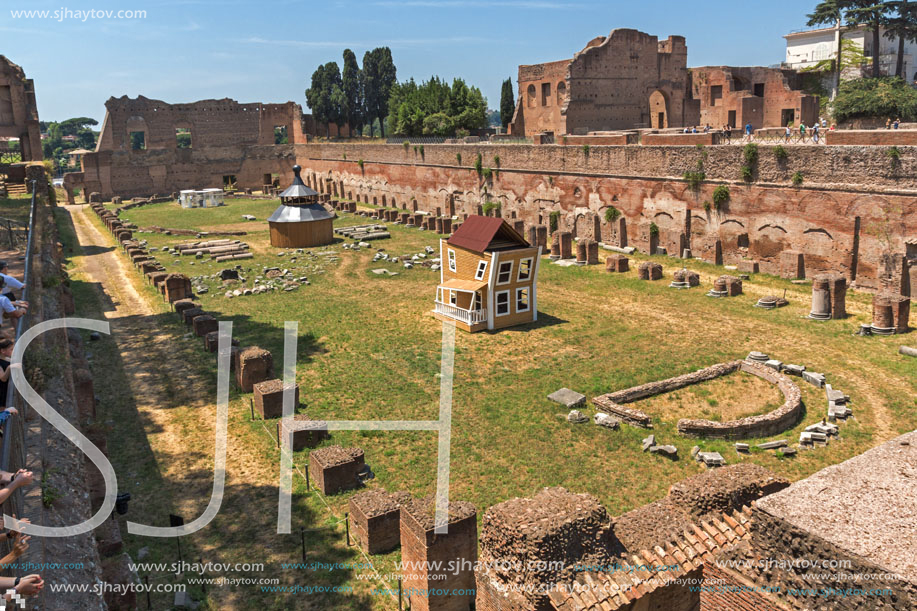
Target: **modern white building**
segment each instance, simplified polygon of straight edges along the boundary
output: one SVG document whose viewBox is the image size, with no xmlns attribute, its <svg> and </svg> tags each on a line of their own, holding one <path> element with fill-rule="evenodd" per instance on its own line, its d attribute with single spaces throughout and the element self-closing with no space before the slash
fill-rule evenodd
<svg viewBox="0 0 917 611">
<path fill-rule="evenodd" d="M 786 57 L 784 67 L 799 70 L 815 66 L 821 61 L 834 59 L 837 53 L 839 30 L 836 26 L 809 30 L 792 32 L 784 36 L 787 42 Z M 864 25 L 850 29 L 843 29 L 843 39 L 852 41 L 863 50 L 867 60 L 861 70 L 847 68 L 842 78 L 855 78 L 870 74 L 871 66 L 873 35 Z M 894 75 L 896 67 L 898 46 L 897 37 L 887 39 L 882 30 L 880 39 L 879 56 L 880 69 L 883 75 Z M 917 81 L 917 43 L 905 41 L 904 54 L 904 78 L 909 81 Z"/>
</svg>

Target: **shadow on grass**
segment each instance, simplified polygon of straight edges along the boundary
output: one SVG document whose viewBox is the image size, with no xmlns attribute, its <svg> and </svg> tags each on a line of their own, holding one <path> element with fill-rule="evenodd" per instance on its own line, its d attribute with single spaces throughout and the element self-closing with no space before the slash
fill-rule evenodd
<svg viewBox="0 0 917 611">
<path fill-rule="evenodd" d="M 521 332 L 525 333 L 539 329 L 545 328 L 567 323 L 570 321 L 539 311 L 538 314 L 538 320 L 534 322 L 514 326 L 487 332 L 491 334 L 496 334 L 508 332 Z"/>
</svg>

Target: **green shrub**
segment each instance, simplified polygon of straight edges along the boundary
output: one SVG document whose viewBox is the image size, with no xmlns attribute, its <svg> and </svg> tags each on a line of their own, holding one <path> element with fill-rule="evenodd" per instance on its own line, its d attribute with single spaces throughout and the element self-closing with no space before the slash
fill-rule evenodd
<svg viewBox="0 0 917 611">
<path fill-rule="evenodd" d="M 558 230 L 559 225 L 560 211 L 552 211 L 549 216 L 549 229 L 552 234 Z"/>
<path fill-rule="evenodd" d="M 721 209 L 730 199 L 730 191 L 727 185 L 718 185 L 713 192 L 713 204 L 717 210 Z"/>
<path fill-rule="evenodd" d="M 616 207 L 610 206 L 605 210 L 604 217 L 607 223 L 612 223 L 617 220 L 620 216 L 620 212 Z"/>
<path fill-rule="evenodd" d="M 843 80 L 833 103 L 835 118 L 839 123 L 853 118 L 870 117 L 899 117 L 904 121 L 917 121 L 917 90 L 913 89 L 907 81 L 898 77 L 882 77 L 880 78 L 866 78 Z"/>
<path fill-rule="evenodd" d="M 711 204 L 709 200 L 705 200 L 703 203 L 703 207 L 705 211 L 709 212 L 711 209 Z"/>
<path fill-rule="evenodd" d="M 743 156 L 746 165 L 752 167 L 757 163 L 758 159 L 758 145 L 755 143 L 746 144 L 743 150 Z"/>
<path fill-rule="evenodd" d="M 742 177 L 744 181 L 748 182 L 752 182 L 754 179 L 754 173 L 751 167 L 747 165 L 743 165 L 741 169 Z"/>
<path fill-rule="evenodd" d="M 894 161 L 900 160 L 900 152 L 897 146 L 891 146 L 886 152 L 887 156 Z"/>
<path fill-rule="evenodd" d="M 782 161 L 787 159 L 788 155 L 786 149 L 781 145 L 777 145 L 773 150 L 776 159 Z"/>
<path fill-rule="evenodd" d="M 342 154 L 342 158 L 345 160 L 347 159 L 347 155 L 346 152 Z"/>
<path fill-rule="evenodd" d="M 410 146 L 410 142 L 406 140 L 402 142 L 402 144 L 405 151 L 406 153 Z"/>
<path fill-rule="evenodd" d="M 500 167 L 501 159 L 499 155 L 494 155 L 494 159 L 493 157 L 495 167 L 499 168 Z"/>
<path fill-rule="evenodd" d="M 649 232 L 651 236 L 657 236 L 659 233 L 659 227 L 654 223 L 656 222 L 651 222 L 649 229 Z"/>
<path fill-rule="evenodd" d="M 420 145 L 419 148 L 419 152 L 422 158 L 423 157 L 424 157 L 425 152 L 424 149 L 424 145 Z"/>
<path fill-rule="evenodd" d="M 475 160 L 474 165 L 474 169 L 479 176 L 481 176 L 483 172 L 482 155 L 478 153 Z"/>
<path fill-rule="evenodd" d="M 482 209 L 485 215 L 489 216 L 492 211 L 499 211 L 501 208 L 501 203 L 499 202 L 488 201 L 483 204 Z"/>
<path fill-rule="evenodd" d="M 803 176 L 801 172 L 797 171 L 793 175 L 791 180 L 793 185 L 797 187 L 801 186 L 804 180 Z"/>
<path fill-rule="evenodd" d="M 457 164 L 460 165 L 461 165 L 462 161 L 462 157 L 461 153 L 457 153 L 456 156 Z"/>
<path fill-rule="evenodd" d="M 361 172 L 364 168 L 364 161 L 362 158 L 357 161 L 357 163 L 358 165 L 361 170 Z"/>
<path fill-rule="evenodd" d="M 487 181 L 491 181 L 493 173 L 492 168 L 486 167 L 484 169 L 483 167 L 481 174 L 483 178 Z"/>
<path fill-rule="evenodd" d="M 684 180 L 688 182 L 691 189 L 695 191 L 699 189 L 701 184 L 706 178 L 705 172 L 701 171 L 686 171 L 683 175 Z"/>
<path fill-rule="evenodd" d="M 590 152 L 590 145 L 588 144 L 584 144 L 583 143 L 582 148 L 584 155 L 588 157 Z"/>
</svg>

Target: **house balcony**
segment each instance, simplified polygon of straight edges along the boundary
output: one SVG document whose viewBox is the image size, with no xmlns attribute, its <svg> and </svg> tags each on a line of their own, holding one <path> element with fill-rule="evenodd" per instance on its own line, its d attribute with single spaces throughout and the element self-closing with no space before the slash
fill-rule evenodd
<svg viewBox="0 0 917 611">
<path fill-rule="evenodd" d="M 435 305 L 434 312 L 439 315 L 467 325 L 471 327 L 482 324 L 486 324 L 487 320 L 487 313 L 484 309 L 470 310 L 444 303 L 439 301 L 435 301 Z"/>
</svg>

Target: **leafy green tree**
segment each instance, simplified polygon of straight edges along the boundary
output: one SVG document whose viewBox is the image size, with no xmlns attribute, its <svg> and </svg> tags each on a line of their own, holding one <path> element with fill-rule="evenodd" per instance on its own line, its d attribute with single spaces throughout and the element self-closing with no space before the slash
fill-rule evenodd
<svg viewBox="0 0 917 611">
<path fill-rule="evenodd" d="M 887 20 L 887 28 L 884 35 L 891 40 L 897 38 L 898 42 L 896 61 L 895 76 L 906 78 L 904 72 L 904 60 L 905 42 L 917 42 L 917 2 L 911 2 L 907 0 L 893 0 L 885 2 L 890 12 L 894 12 L 894 16 L 889 16 Z"/>
<path fill-rule="evenodd" d="M 345 109 L 346 121 L 349 127 L 349 135 L 353 135 L 355 125 L 359 134 L 362 131 L 364 107 L 363 90 L 363 76 L 354 53 L 349 49 L 344 49 L 343 56 L 342 85 L 346 104 Z"/>
<path fill-rule="evenodd" d="M 908 85 L 906 81 L 898 77 L 883 77 L 878 79 L 866 78 L 847 80 L 842 83 L 834 103 L 835 118 L 839 121 L 856 118 L 889 117 L 899 117 L 905 121 L 917 121 L 917 91 Z"/>
<path fill-rule="evenodd" d="M 508 78 L 503 82 L 501 90 L 500 113 L 500 121 L 504 130 L 512 120 L 515 109 L 515 98 L 513 89 L 512 80 Z"/>
<path fill-rule="evenodd" d="M 343 85 L 340 71 L 336 62 L 329 62 L 318 67 L 312 75 L 311 87 L 305 91 L 307 102 L 317 122 L 327 124 L 327 134 L 330 138 L 330 123 L 341 124 L 344 111 L 342 107 L 343 99 Z"/>
<path fill-rule="evenodd" d="M 82 132 L 86 130 L 91 126 L 97 126 L 99 122 L 94 119 L 87 117 L 75 117 L 63 121 L 59 124 L 63 136 L 77 136 Z"/>
<path fill-rule="evenodd" d="M 461 79 L 455 79 L 451 86 L 436 76 L 418 85 L 413 79 L 393 86 L 389 103 L 390 113 L 387 120 L 392 132 L 403 136 L 436 135 L 445 137 L 464 131 L 483 128 L 487 125 L 486 101 L 478 88 L 469 86 Z"/>
<path fill-rule="evenodd" d="M 47 128 L 48 137 L 42 142 L 43 156 L 46 158 L 52 158 L 55 150 L 61 148 L 63 135 L 60 123 L 54 122 L 49 122 Z"/>
<path fill-rule="evenodd" d="M 890 7 L 888 3 L 874 0 L 846 0 L 844 4 L 846 9 L 844 14 L 848 26 L 857 26 L 864 25 L 867 31 L 872 34 L 872 74 L 873 78 L 881 77 L 879 62 L 881 35 L 881 28 L 887 24 L 887 18 Z"/>
<path fill-rule="evenodd" d="M 365 53 L 363 60 L 363 76 L 366 117 L 371 120 L 378 119 L 380 123 L 381 135 L 385 137 L 384 118 L 389 115 L 389 102 L 392 89 L 396 84 L 397 74 L 395 65 L 392 58 L 391 51 L 388 47 L 379 47 Z"/>
<path fill-rule="evenodd" d="M 423 134 L 444 137 L 452 135 L 455 130 L 455 123 L 452 117 L 445 113 L 440 112 L 427 116 L 423 121 Z"/>
</svg>

